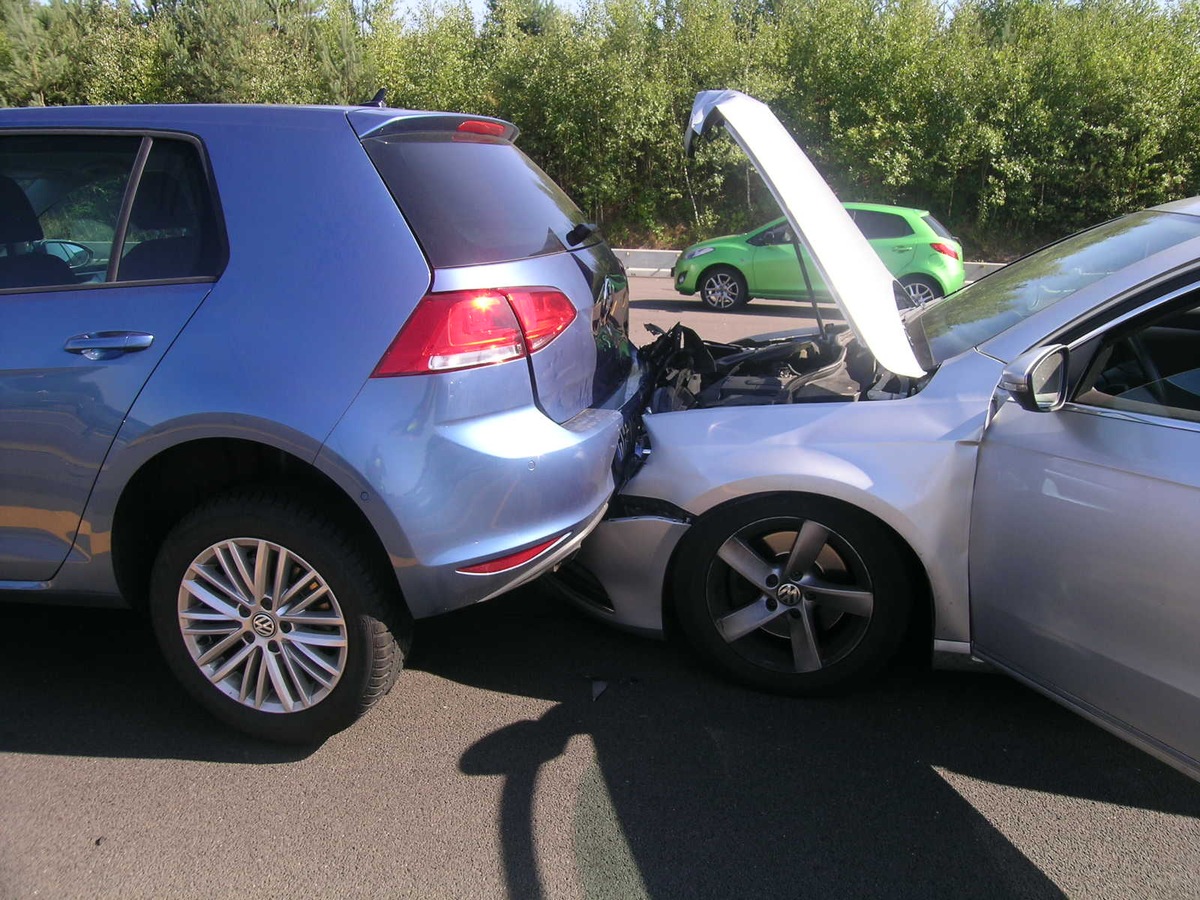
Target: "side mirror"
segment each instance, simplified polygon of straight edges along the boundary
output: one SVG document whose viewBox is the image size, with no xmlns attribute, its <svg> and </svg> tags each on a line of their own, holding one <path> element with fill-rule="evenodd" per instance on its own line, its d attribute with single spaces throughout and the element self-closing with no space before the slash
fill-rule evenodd
<svg viewBox="0 0 1200 900">
<path fill-rule="evenodd" d="M 1008 392 L 1023 409 L 1032 412 L 1051 412 L 1060 408 L 1066 402 L 1068 349 L 1062 345 L 1038 348 L 1021 355 L 1004 370 L 998 386 Z"/>
</svg>

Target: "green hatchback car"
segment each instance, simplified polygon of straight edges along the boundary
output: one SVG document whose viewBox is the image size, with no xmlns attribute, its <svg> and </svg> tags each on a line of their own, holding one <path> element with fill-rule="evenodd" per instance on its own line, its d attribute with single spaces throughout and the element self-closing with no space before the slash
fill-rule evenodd
<svg viewBox="0 0 1200 900">
<path fill-rule="evenodd" d="M 709 309 L 726 310 L 743 305 L 753 298 L 807 300 L 810 296 L 797 258 L 789 224 L 783 217 L 748 233 L 715 238 L 695 244 L 681 253 L 672 271 L 676 290 L 687 295 L 698 293 Z M 929 211 L 881 204 L 847 203 L 843 204 L 878 255 L 906 291 L 911 305 L 917 306 L 961 288 L 965 280 L 961 245 Z M 809 263 L 808 253 L 801 248 L 816 297 L 829 296 L 816 268 Z"/>
</svg>

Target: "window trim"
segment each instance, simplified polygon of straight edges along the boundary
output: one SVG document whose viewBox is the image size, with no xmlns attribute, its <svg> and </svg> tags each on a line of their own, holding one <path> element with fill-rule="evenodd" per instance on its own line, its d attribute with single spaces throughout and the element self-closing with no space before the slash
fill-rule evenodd
<svg viewBox="0 0 1200 900">
<path fill-rule="evenodd" d="M 114 233 L 113 246 L 104 282 L 7 288 L 0 289 L 0 299 L 12 295 L 183 284 L 214 283 L 222 277 L 228 265 L 230 248 L 224 213 L 210 159 L 203 140 L 195 133 L 164 129 L 60 127 L 21 127 L 17 128 L 0 128 L 0 137 L 17 136 L 108 136 L 119 137 L 140 136 L 142 141 L 134 160 Z M 215 240 L 219 247 L 218 264 L 213 275 L 131 281 L 116 281 L 133 203 L 150 152 L 156 139 L 182 141 L 191 144 L 197 152 L 204 183 L 211 199 Z"/>
<path fill-rule="evenodd" d="M 116 282 L 119 274 L 119 268 L 123 252 L 134 201 L 139 188 L 147 160 L 155 140 L 148 136 L 143 136 L 130 173 L 114 232 L 104 283 Z"/>
<path fill-rule="evenodd" d="M 1066 402 L 1058 412 L 1070 412 L 1133 423 L 1185 431 L 1200 433 L 1200 422 L 1166 416 L 1127 410 L 1119 410 L 1107 407 L 1089 405 L 1072 400 Z"/>
</svg>

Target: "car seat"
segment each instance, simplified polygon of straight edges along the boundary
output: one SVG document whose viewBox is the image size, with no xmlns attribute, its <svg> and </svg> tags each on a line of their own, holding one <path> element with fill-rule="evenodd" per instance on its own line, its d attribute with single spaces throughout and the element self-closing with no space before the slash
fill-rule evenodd
<svg viewBox="0 0 1200 900">
<path fill-rule="evenodd" d="M 31 249 L 22 246 L 44 240 L 43 230 L 28 198 L 18 184 L 9 177 L 0 175 L 0 244 L 5 246 L 5 255 L 0 258 L 0 289 L 76 284 L 76 279 L 66 261 L 41 251 L 39 247 Z"/>
<path fill-rule="evenodd" d="M 144 231 L 184 231 L 185 235 L 149 239 L 139 243 L 127 252 L 119 264 L 118 281 L 156 280 L 191 277 L 206 274 L 201 236 L 197 233 L 200 219 L 187 186 L 182 180 L 162 172 L 147 172 L 142 176 L 130 215 L 131 227 Z"/>
</svg>

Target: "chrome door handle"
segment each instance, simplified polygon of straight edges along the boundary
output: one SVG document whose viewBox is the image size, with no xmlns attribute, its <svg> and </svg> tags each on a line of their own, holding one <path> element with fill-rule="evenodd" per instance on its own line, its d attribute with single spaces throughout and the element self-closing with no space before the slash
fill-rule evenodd
<svg viewBox="0 0 1200 900">
<path fill-rule="evenodd" d="M 147 349 L 152 345 L 154 338 L 153 334 L 125 331 L 102 331 L 76 335 L 68 339 L 64 345 L 64 351 L 80 354 L 90 360 L 110 359 L 122 354 Z"/>
<path fill-rule="evenodd" d="M 897 246 L 892 248 L 896 252 L 909 252 L 913 250 L 913 246 Z"/>
</svg>

